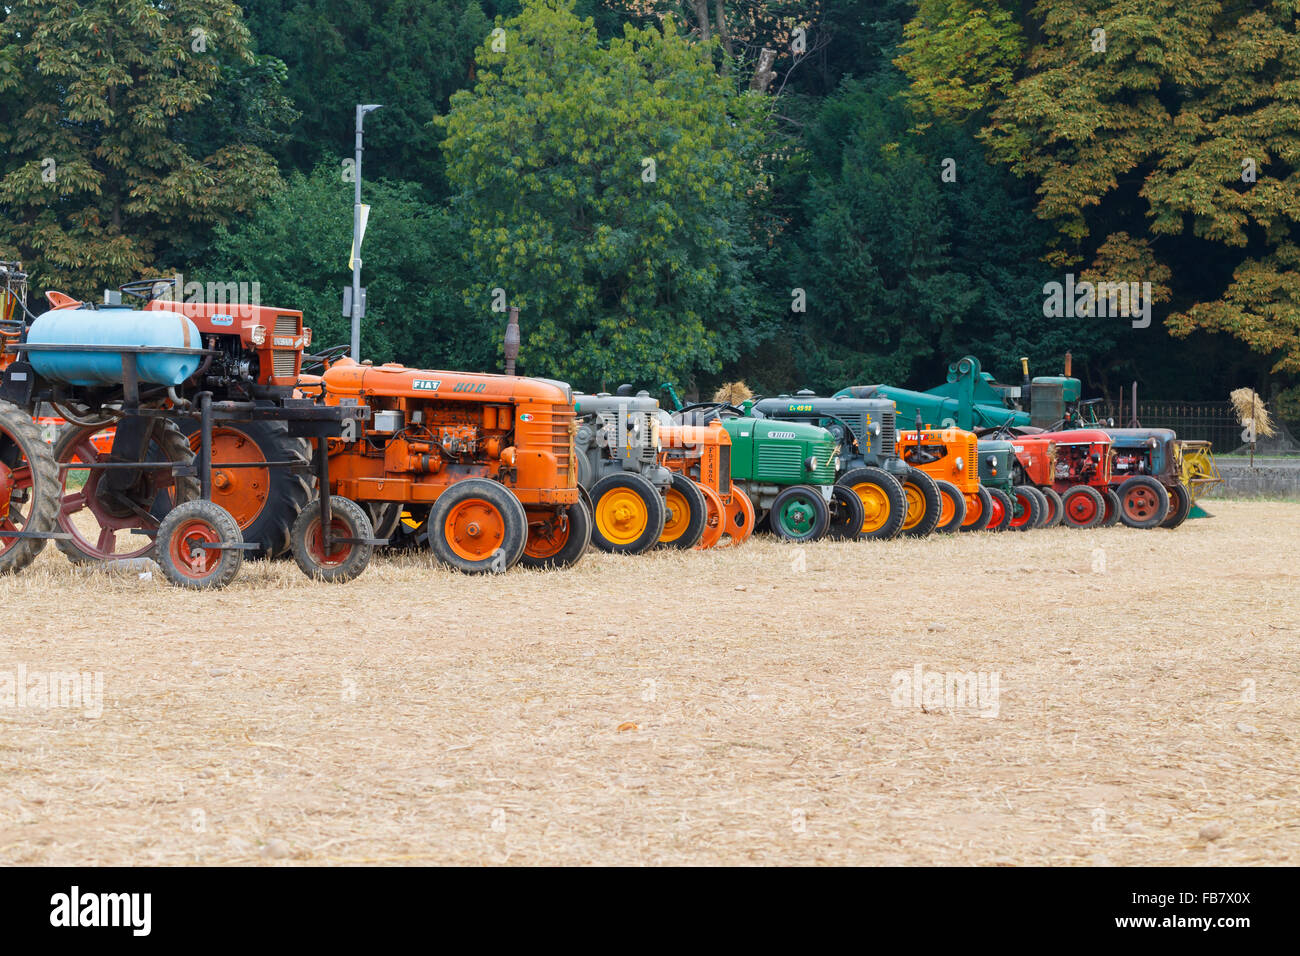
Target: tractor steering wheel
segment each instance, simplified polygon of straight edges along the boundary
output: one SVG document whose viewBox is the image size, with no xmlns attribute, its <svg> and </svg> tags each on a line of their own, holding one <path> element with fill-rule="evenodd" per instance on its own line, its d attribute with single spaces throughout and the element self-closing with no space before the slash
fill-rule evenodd
<svg viewBox="0 0 1300 956">
<path fill-rule="evenodd" d="M 686 405 L 672 413 L 673 417 L 679 421 L 683 421 L 686 413 L 699 409 L 708 409 L 713 410 L 714 414 L 701 416 L 706 424 L 716 418 L 721 418 L 724 411 L 733 413 L 735 417 L 746 417 L 746 411 L 732 404 L 723 402 L 698 402 Z"/>
<path fill-rule="evenodd" d="M 302 372 L 306 372 L 310 369 L 323 371 L 329 363 L 350 351 L 351 346 L 345 343 L 326 349 L 319 353 L 303 356 Z"/>
<path fill-rule="evenodd" d="M 147 302 L 152 301 L 159 296 L 158 285 L 164 285 L 174 288 L 176 279 L 173 277 L 166 278 L 144 279 L 132 281 L 119 286 L 119 291 L 124 294 L 141 299 Z"/>
</svg>

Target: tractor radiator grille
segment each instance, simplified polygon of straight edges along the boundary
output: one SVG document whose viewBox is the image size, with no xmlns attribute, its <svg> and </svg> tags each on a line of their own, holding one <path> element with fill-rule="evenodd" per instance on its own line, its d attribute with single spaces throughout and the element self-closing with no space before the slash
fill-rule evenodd
<svg viewBox="0 0 1300 956">
<path fill-rule="evenodd" d="M 274 376 L 281 377 L 296 378 L 297 372 L 297 362 L 298 352 L 293 350 L 276 349 L 272 354 Z"/>
<path fill-rule="evenodd" d="M 575 417 L 572 407 L 565 405 L 552 406 L 550 436 L 551 449 L 556 458 L 557 475 L 565 479 L 563 483 L 566 487 L 576 487 L 577 470 L 571 467 L 574 454 L 574 431 L 572 427 Z"/>
<path fill-rule="evenodd" d="M 967 439 L 965 457 L 967 478 L 974 480 L 978 480 L 978 439 L 973 435 Z"/>
<path fill-rule="evenodd" d="M 813 447 L 812 453 L 817 459 L 817 469 L 807 475 L 806 481 L 811 484 L 820 485 L 834 484 L 836 475 L 834 463 L 836 448 L 836 443 L 832 441 L 818 442 Z"/>
<path fill-rule="evenodd" d="M 793 476 L 802 476 L 802 447 L 800 443 L 770 442 L 758 446 L 755 464 L 755 477 L 759 480 L 778 480 L 782 483 L 788 482 Z"/>
<path fill-rule="evenodd" d="M 278 336 L 296 336 L 299 332 L 299 324 L 298 319 L 295 315 L 279 314 L 275 317 L 274 334 Z"/>
<path fill-rule="evenodd" d="M 729 494 L 731 489 L 731 445 L 722 445 L 719 450 L 719 493 L 724 494 Z"/>
<path fill-rule="evenodd" d="M 895 452 L 895 440 L 896 436 L 895 425 L 895 414 L 892 412 L 882 413 L 880 424 L 881 429 L 880 444 L 880 454 L 887 457 L 892 457 Z"/>
</svg>

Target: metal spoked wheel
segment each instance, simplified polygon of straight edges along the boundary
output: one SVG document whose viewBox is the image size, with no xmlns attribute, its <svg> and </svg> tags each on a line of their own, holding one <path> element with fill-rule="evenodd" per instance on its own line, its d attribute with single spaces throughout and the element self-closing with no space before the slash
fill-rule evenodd
<svg viewBox="0 0 1300 956">
<path fill-rule="evenodd" d="M 58 511 L 58 491 L 57 468 L 51 448 L 41 439 L 38 428 L 26 412 L 8 403 L 0 403 L 0 573 L 17 572 L 29 565 L 45 547 L 48 539 L 5 537 L 4 532 L 49 532 L 55 527 Z"/>
</svg>

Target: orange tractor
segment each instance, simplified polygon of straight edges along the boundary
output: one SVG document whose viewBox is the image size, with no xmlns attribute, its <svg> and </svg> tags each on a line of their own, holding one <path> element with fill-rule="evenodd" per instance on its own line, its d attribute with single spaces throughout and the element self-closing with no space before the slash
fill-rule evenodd
<svg viewBox="0 0 1300 956">
<path fill-rule="evenodd" d="M 974 433 L 954 428 L 936 429 L 921 429 L 897 432 L 896 452 L 907 464 L 928 474 L 939 485 L 941 513 L 937 531 L 954 531 L 1003 530 L 1011 512 L 1011 502 L 1001 491 L 983 486 L 979 480 L 978 439 Z"/>
<path fill-rule="evenodd" d="M 667 412 L 660 415 L 661 463 L 674 474 L 674 481 L 665 498 L 668 513 L 660 543 L 669 545 L 684 538 L 689 540 L 694 529 L 689 526 L 695 516 L 676 478 L 687 478 L 705 498 L 706 510 L 700 518 L 704 527 L 697 546 L 706 549 L 717 546 L 725 535 L 732 545 L 741 543 L 752 534 L 756 523 L 754 506 L 745 491 L 731 482 L 731 436 L 717 420 L 705 426 L 675 424 Z"/>
<path fill-rule="evenodd" d="M 573 444 L 575 416 L 572 392 L 565 383 L 510 375 L 418 370 L 395 364 L 371 366 L 340 357 L 330 363 L 318 382 L 325 405 L 363 404 L 372 408 L 371 420 L 354 437 L 330 441 L 328 474 L 333 492 L 384 512 L 378 526 L 382 535 L 404 510 L 420 524 L 419 535 L 443 564 L 467 573 L 502 572 L 519 563 L 529 567 L 568 567 L 588 550 L 593 518 L 579 491 Z M 303 391 L 314 391 L 310 379 L 303 379 Z M 334 560 L 347 560 L 343 549 Z"/>
</svg>

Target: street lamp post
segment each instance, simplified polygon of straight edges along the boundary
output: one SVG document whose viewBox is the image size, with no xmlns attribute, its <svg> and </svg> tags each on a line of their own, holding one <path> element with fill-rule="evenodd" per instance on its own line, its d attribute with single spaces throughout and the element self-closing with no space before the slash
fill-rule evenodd
<svg viewBox="0 0 1300 956">
<path fill-rule="evenodd" d="M 360 274 L 362 261 L 360 253 L 361 239 L 361 198 L 363 135 L 363 120 L 365 115 L 382 107 L 378 104 L 358 104 L 355 113 L 355 178 L 351 310 L 351 358 L 360 363 L 360 323 L 362 312 Z"/>
</svg>

